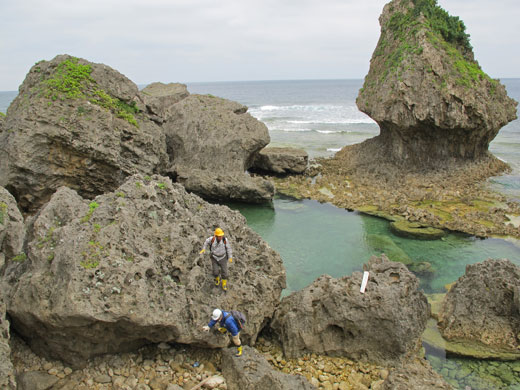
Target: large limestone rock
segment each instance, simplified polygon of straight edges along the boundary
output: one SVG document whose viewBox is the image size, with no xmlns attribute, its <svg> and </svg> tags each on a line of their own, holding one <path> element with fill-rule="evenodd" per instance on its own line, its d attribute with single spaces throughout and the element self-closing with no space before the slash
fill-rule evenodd
<svg viewBox="0 0 520 390">
<path fill-rule="evenodd" d="M 23 256 L 22 254 L 23 242 L 25 233 L 24 228 L 24 220 L 17 206 L 16 200 L 14 198 L 5 188 L 0 187 L 0 275 L 7 259 L 12 259 L 18 256 Z"/>
<path fill-rule="evenodd" d="M 470 341 L 479 343 L 499 351 L 517 353 L 520 347 L 520 268 L 506 259 L 495 260 L 489 259 L 484 262 L 466 266 L 466 274 L 459 278 L 446 295 L 439 314 L 439 328 L 444 338 L 455 341 Z"/>
<path fill-rule="evenodd" d="M 392 262 L 383 255 L 381 258 L 371 257 L 367 267 L 370 274 L 365 293 L 359 293 L 363 274 L 355 271 L 352 276 L 335 279 L 327 275 L 323 275 L 307 287 L 284 298 L 275 313 L 271 326 L 282 342 L 284 353 L 290 357 L 296 357 L 308 353 L 315 353 L 345 356 L 355 360 L 361 360 L 386 364 L 393 364 L 407 354 L 416 350 L 420 343 L 420 338 L 429 316 L 429 308 L 426 297 L 418 289 L 418 280 L 403 264 Z"/>
<path fill-rule="evenodd" d="M 114 192 L 99 196 L 89 202 L 70 189 L 61 187 L 38 213 L 27 221 L 27 258 L 23 261 L 8 261 L 0 288 L 5 292 L 7 309 L 12 319 L 12 325 L 36 352 L 60 358 L 76 366 L 82 365 L 87 358 L 99 354 L 129 350 L 148 342 L 175 342 L 210 347 L 225 347 L 230 338 L 217 332 L 206 333 L 200 328 L 207 323 L 214 308 L 237 309 L 245 313 L 249 322 L 241 337 L 245 344 L 254 343 L 259 332 L 271 317 L 285 285 L 285 273 L 281 259 L 258 235 L 248 228 L 245 219 L 237 212 L 226 207 L 207 203 L 197 196 L 188 194 L 181 185 L 171 183 L 170 179 L 155 175 L 151 177 L 137 175 L 131 177 Z M 214 286 L 209 257 L 198 255 L 204 241 L 218 225 L 223 228 L 234 250 L 234 261 L 230 265 L 230 288 L 227 293 Z"/>
<path fill-rule="evenodd" d="M 258 177 L 253 179 L 245 171 L 252 166 L 254 157 L 270 140 L 267 127 L 247 113 L 247 107 L 235 102 L 209 95 L 191 95 L 184 97 L 182 86 L 176 85 L 163 85 L 156 83 L 150 87 L 143 90 L 148 108 L 152 113 L 163 118 L 162 127 L 165 133 L 170 164 L 167 172 L 185 186 L 187 190 L 192 191 L 206 198 L 260 202 L 272 199 L 274 188 L 270 182 Z"/>
<path fill-rule="evenodd" d="M 57 188 L 64 185 L 76 190 L 83 196 L 91 198 L 106 191 L 110 191 L 118 187 L 128 175 L 139 173 L 148 174 L 159 172 L 166 167 L 167 161 L 165 137 L 159 126 L 141 112 L 144 107 L 137 86 L 123 75 L 103 64 L 96 64 L 62 54 L 50 61 L 41 61 L 32 67 L 19 89 L 19 94 L 11 104 L 4 125 L 4 131 L 0 133 L 0 184 L 8 189 L 17 199 L 21 208 L 33 212 L 46 202 Z"/>
<path fill-rule="evenodd" d="M 370 69 L 357 99 L 358 108 L 375 120 L 380 125 L 380 135 L 363 143 L 363 148 L 356 156 L 361 164 L 375 160 L 390 161 L 420 168 L 436 166 L 448 159 L 478 159 L 487 155 L 489 143 L 503 126 L 516 118 L 516 102 L 508 97 L 503 85 L 485 74 L 475 60 L 463 22 L 428 2 L 417 2 L 413 0 L 393 0 L 385 6 L 380 17 L 381 35 L 371 60 Z"/>
<path fill-rule="evenodd" d="M 253 168 L 269 172 L 273 172 L 279 174 L 301 174 L 307 169 L 308 161 L 308 153 L 303 149 L 280 147 L 266 147 L 259 152 L 255 158 Z"/>
<path fill-rule="evenodd" d="M 243 354 L 240 358 L 235 357 L 236 348 L 229 348 L 224 350 L 222 354 L 222 368 L 228 390 L 262 390 L 266 389 L 273 390 L 292 390 L 294 389 L 307 390 L 317 389 L 308 382 L 306 378 L 302 376 L 286 374 L 278 371 L 273 368 L 262 355 L 253 348 L 245 346 L 243 350 Z"/>
</svg>

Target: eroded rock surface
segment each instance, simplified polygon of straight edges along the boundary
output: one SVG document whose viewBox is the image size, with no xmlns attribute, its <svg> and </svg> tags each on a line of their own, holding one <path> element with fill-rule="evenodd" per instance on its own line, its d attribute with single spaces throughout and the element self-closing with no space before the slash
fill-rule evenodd
<svg viewBox="0 0 520 390">
<path fill-rule="evenodd" d="M 244 389 L 251 390 L 261 390 L 265 389 L 280 390 L 291 390 L 295 389 L 310 390 L 317 389 L 306 380 L 304 376 L 286 374 L 278 371 L 273 368 L 262 355 L 252 348 L 245 346 L 243 350 L 243 355 L 238 358 L 235 356 L 236 348 L 229 348 L 222 351 L 222 360 L 223 374 L 226 380 L 228 390 L 240 390 Z"/>
<path fill-rule="evenodd" d="M 357 99 L 358 108 L 375 120 L 380 125 L 380 135 L 363 143 L 363 153 L 356 154 L 360 164 L 370 161 L 390 161 L 416 167 L 435 167 L 448 159 L 473 160 L 487 156 L 489 144 L 503 126 L 516 118 L 516 102 L 508 96 L 503 85 L 485 74 L 475 60 L 463 22 L 438 7 L 431 7 L 429 2 L 417 2 L 413 0 L 393 0 L 385 6 L 380 18 L 381 34 L 370 63 L 370 69 Z M 446 30 L 439 27 L 444 23 Z"/>
<path fill-rule="evenodd" d="M 444 338 L 451 340 L 463 340 L 476 341 L 488 346 L 505 351 L 517 352 L 520 347 L 520 268 L 506 259 L 489 259 L 484 262 L 466 266 L 466 272 L 464 276 L 460 277 L 447 294 L 443 302 L 439 316 L 439 327 Z"/>
<path fill-rule="evenodd" d="M 138 173 L 149 174 L 160 172 L 167 164 L 165 137 L 159 126 L 148 118 L 141 110 L 144 106 L 136 85 L 120 73 L 103 64 L 97 64 L 61 54 L 50 61 L 41 61 L 32 67 L 19 89 L 19 93 L 9 107 L 3 131 L 0 135 L 0 184 L 8 189 L 16 198 L 21 209 L 33 212 L 46 202 L 58 187 L 65 185 L 76 190 L 83 196 L 91 198 L 99 194 L 117 188 L 127 176 Z"/>
<path fill-rule="evenodd" d="M 148 107 L 164 119 L 162 127 L 165 132 L 170 165 L 167 171 L 188 189 L 206 198 L 259 202 L 270 200 L 274 193 L 274 187 L 270 182 L 260 178 L 252 178 L 244 172 L 252 166 L 254 157 L 258 151 L 268 144 L 270 139 L 266 126 L 247 113 L 247 107 L 235 102 L 209 95 L 199 95 L 195 94 L 179 99 L 182 94 L 182 88 L 173 86 L 160 88 L 160 84 L 156 83 L 153 88 L 142 90 L 148 95 L 146 99 Z M 172 90 L 173 97 L 167 96 L 169 88 Z M 181 92 L 174 92 L 180 88 Z"/>
<path fill-rule="evenodd" d="M 439 374 L 435 372 L 427 361 L 423 359 L 414 359 L 416 360 L 411 360 L 400 366 L 391 370 L 388 377 L 381 386 L 381 390 L 407 390 L 411 389 L 418 390 L 450 390 L 454 388 L 444 380 Z"/>
<path fill-rule="evenodd" d="M 11 359 L 11 349 L 9 344 L 10 336 L 9 323 L 6 317 L 6 306 L 3 301 L 2 297 L 0 292 L 0 388 L 4 390 L 15 390 L 17 387 L 13 365 Z"/>
<path fill-rule="evenodd" d="M 371 257 L 367 267 L 370 274 L 365 293 L 359 293 L 363 274 L 355 271 L 351 276 L 335 279 L 327 275 L 323 275 L 307 287 L 284 298 L 275 313 L 271 326 L 282 342 L 284 353 L 290 357 L 296 357 L 311 352 L 348 357 L 355 360 L 383 363 L 391 363 L 397 361 L 406 354 L 416 349 L 420 343 L 420 338 L 429 316 L 429 308 L 426 297 L 418 289 L 418 279 L 402 264 L 389 261 L 384 254 L 381 258 Z"/>
<path fill-rule="evenodd" d="M 14 198 L 5 188 L 0 187 L 0 274 L 6 261 L 22 255 L 23 243 L 25 233 L 24 228 L 24 220 L 17 206 L 16 200 Z"/>
<path fill-rule="evenodd" d="M 275 147 L 266 147 L 259 152 L 254 161 L 253 168 L 258 169 L 262 171 L 271 172 L 279 174 L 288 174 L 286 173 L 301 174 L 307 169 L 308 161 L 308 154 L 304 149 Z"/>
<path fill-rule="evenodd" d="M 8 261 L 2 283 L 8 310 L 15 328 L 38 353 L 57 357 L 76 366 L 84 364 L 86 359 L 95 355 L 131 350 L 144 343 L 167 341 L 210 347 L 223 347 L 229 343 L 229 337 L 216 332 L 206 333 L 200 328 L 207 323 L 213 308 L 237 309 L 245 313 L 249 322 L 241 337 L 244 343 L 254 343 L 259 332 L 271 316 L 285 286 L 285 272 L 280 257 L 255 233 L 248 228 L 244 217 L 224 206 L 211 205 L 195 195 L 188 194 L 182 186 L 160 176 L 146 177 L 138 175 L 131 177 L 114 192 L 99 196 L 92 201 L 84 200 L 73 190 L 62 187 L 40 211 L 28 221 L 27 258 L 22 261 Z M 198 255 L 204 241 L 218 225 L 223 228 L 234 250 L 234 261 L 230 266 L 229 289 L 227 293 L 214 286 L 209 258 Z"/>
</svg>

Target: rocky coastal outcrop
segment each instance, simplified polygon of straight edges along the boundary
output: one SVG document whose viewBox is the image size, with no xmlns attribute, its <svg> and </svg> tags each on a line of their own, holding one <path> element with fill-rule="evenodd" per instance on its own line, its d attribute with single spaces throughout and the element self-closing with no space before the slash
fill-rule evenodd
<svg viewBox="0 0 520 390">
<path fill-rule="evenodd" d="M 208 198 L 254 202 L 270 200 L 274 193 L 274 186 L 268 181 L 259 177 L 253 178 L 244 172 L 252 166 L 254 157 L 270 140 L 267 127 L 247 113 L 247 106 L 210 95 L 184 95 L 182 88 L 171 85 L 161 87 L 160 83 L 156 83 L 149 87 L 145 88 L 143 92 L 148 109 L 163 120 L 162 128 L 165 133 L 170 164 L 167 173 L 184 185 L 186 189 Z M 171 89 L 173 97 L 168 96 Z"/>
<path fill-rule="evenodd" d="M 136 85 L 120 73 L 103 64 L 97 64 L 61 54 L 50 61 L 41 61 L 32 67 L 19 89 L 19 93 L 9 107 L 4 125 L 5 130 L 0 135 L 0 184 L 8 189 L 16 198 L 21 209 L 34 212 L 47 201 L 58 187 L 67 186 L 79 192 L 82 196 L 90 198 L 118 187 L 128 175 L 139 173 L 150 174 L 163 170 L 168 162 L 165 137 L 159 126 L 142 114 L 143 105 Z"/>
<path fill-rule="evenodd" d="M 504 86 L 484 73 L 475 59 L 463 21 L 451 16 L 433 2 L 420 2 L 413 0 L 393 0 L 385 6 L 380 18 L 381 34 L 370 63 L 370 69 L 356 101 L 359 109 L 375 120 L 380 127 L 380 135 L 363 143 L 362 150 L 357 156 L 365 162 L 374 161 L 389 161 L 416 168 L 435 167 L 449 160 L 475 160 L 488 155 L 488 145 L 502 127 L 516 118 L 516 102 L 507 96 Z"/>
<path fill-rule="evenodd" d="M 301 174 L 307 169 L 308 161 L 308 153 L 302 149 L 282 147 L 267 147 L 263 149 L 256 155 L 252 168 L 266 172 L 270 172 L 278 174 Z"/>
<path fill-rule="evenodd" d="M 244 389 L 253 390 L 261 390 L 265 389 L 280 390 L 291 390 L 295 389 L 308 390 L 316 389 L 316 387 L 310 384 L 305 377 L 287 374 L 276 371 L 258 351 L 245 345 L 242 358 L 238 359 L 234 357 L 235 349 L 227 349 L 222 352 L 222 358 L 223 374 L 226 379 L 227 386 L 229 390 L 240 390 Z"/>
<path fill-rule="evenodd" d="M 184 85 L 154 83 L 141 92 L 133 82 L 112 68 L 66 55 L 60 55 L 49 61 L 40 61 L 32 67 L 2 121 L 0 135 L 0 185 L 5 187 L 15 196 L 22 210 L 35 213 L 61 185 L 76 190 L 81 196 L 89 198 L 115 189 L 130 175 L 141 173 L 145 175 L 158 174 L 167 175 L 182 182 L 187 189 L 209 198 L 258 202 L 270 200 L 274 192 L 273 185 L 265 179 L 250 177 L 245 171 L 250 167 L 257 152 L 270 142 L 267 127 L 247 113 L 247 107 L 237 103 L 207 95 L 190 95 Z"/>
<path fill-rule="evenodd" d="M 439 315 L 439 329 L 446 340 L 477 342 L 492 349 L 506 352 L 517 353 L 520 345 L 520 268 L 506 259 L 489 259 L 484 262 L 466 266 L 466 273 L 453 285 L 443 301 Z"/>
<path fill-rule="evenodd" d="M 16 381 L 13 366 L 11 360 L 10 335 L 9 323 L 6 318 L 6 306 L 3 301 L 1 294 L 0 296 L 0 388 L 4 390 L 13 390 L 17 389 Z"/>
<path fill-rule="evenodd" d="M 248 316 L 247 328 L 241 333 L 244 344 L 254 343 L 259 332 L 271 317 L 285 285 L 285 272 L 280 257 L 255 233 L 248 228 L 244 217 L 224 206 L 212 205 L 189 193 L 179 184 L 173 183 L 166 177 L 133 175 L 114 192 L 98 196 L 92 201 L 85 200 L 71 189 L 61 187 L 35 216 L 28 219 L 24 256 L 7 262 L 1 285 L 13 326 L 38 353 L 59 358 L 75 366 L 83 364 L 87 358 L 100 354 L 132 350 L 145 343 L 166 341 L 210 347 L 222 347 L 228 344 L 230 338 L 217 332 L 207 334 L 201 330 L 215 307 L 240 310 Z M 230 290 L 226 293 L 214 286 L 209 259 L 199 255 L 203 241 L 218 226 L 222 227 L 234 249 L 234 261 L 230 266 Z"/>
<path fill-rule="evenodd" d="M 390 261 L 384 255 L 380 258 L 372 257 L 365 268 L 370 274 L 365 293 L 359 292 L 363 274 L 355 271 L 351 276 L 335 279 L 324 274 L 307 287 L 284 298 L 275 313 L 271 327 L 281 340 L 284 352 L 288 357 L 295 357 L 311 352 L 347 357 L 357 360 L 389 364 L 395 364 L 406 355 L 417 349 L 429 315 L 429 308 L 426 297 L 418 289 L 418 280 L 403 264 Z"/>
</svg>

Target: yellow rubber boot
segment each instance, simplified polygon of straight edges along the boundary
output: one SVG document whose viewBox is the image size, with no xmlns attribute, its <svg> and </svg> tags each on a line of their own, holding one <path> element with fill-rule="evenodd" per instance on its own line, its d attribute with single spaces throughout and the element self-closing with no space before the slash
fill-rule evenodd
<svg viewBox="0 0 520 390">
<path fill-rule="evenodd" d="M 220 278 L 218 275 L 215 279 L 215 286 L 219 286 L 220 284 Z"/>
<path fill-rule="evenodd" d="M 236 356 L 238 357 L 242 356 L 242 345 L 240 345 L 239 347 L 238 345 Z"/>
<path fill-rule="evenodd" d="M 228 287 L 227 289 L 227 279 L 222 279 L 222 289 L 225 291 L 227 291 Z"/>
</svg>

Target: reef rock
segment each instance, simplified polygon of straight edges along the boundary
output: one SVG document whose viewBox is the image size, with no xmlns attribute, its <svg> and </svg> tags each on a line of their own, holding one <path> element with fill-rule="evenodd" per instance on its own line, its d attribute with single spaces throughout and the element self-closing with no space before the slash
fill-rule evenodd
<svg viewBox="0 0 520 390">
<path fill-rule="evenodd" d="M 443 377 L 435 372 L 427 361 L 423 359 L 408 360 L 403 364 L 391 370 L 389 375 L 382 385 L 381 390 L 407 390 L 411 389 L 416 390 L 450 390 L 454 388 L 444 380 Z"/>
<path fill-rule="evenodd" d="M 7 308 L 14 329 L 39 353 L 59 358 L 75 366 L 83 365 L 87 358 L 100 354 L 130 350 L 149 342 L 173 342 L 210 347 L 224 347 L 230 342 L 229 337 L 218 332 L 205 333 L 201 327 L 207 323 L 214 308 L 238 309 L 247 315 L 247 327 L 242 333 L 243 343 L 254 343 L 259 332 L 271 317 L 285 285 L 285 271 L 280 257 L 258 235 L 248 228 L 244 217 L 224 206 L 209 204 L 166 177 L 134 175 L 114 192 L 99 196 L 89 202 L 70 189 L 62 186 L 41 210 L 27 221 L 26 258 L 20 261 L 8 261 L 0 287 L 5 292 Z M 217 226 L 223 228 L 233 249 L 233 262 L 229 266 L 229 289 L 226 293 L 214 285 L 209 257 L 198 255 L 204 241 Z"/>
<path fill-rule="evenodd" d="M 466 266 L 466 272 L 452 287 L 444 299 L 439 316 L 439 328 L 444 339 L 457 341 L 476 341 L 495 350 L 501 350 L 505 352 L 518 352 L 520 345 L 520 268 L 506 259 L 495 260 L 490 258 L 484 262 Z"/>
<path fill-rule="evenodd" d="M 371 161 L 388 161 L 415 167 L 435 167 L 447 160 L 476 160 L 488 155 L 488 145 L 502 127 L 516 118 L 516 102 L 507 96 L 504 86 L 484 73 L 474 57 L 464 23 L 437 6 L 435 1 L 393 0 L 385 6 L 380 17 L 381 35 L 371 60 L 369 71 L 357 99 L 358 108 L 376 121 L 380 127 L 380 135 L 361 144 L 362 148 L 356 156 L 361 164 Z"/>
<path fill-rule="evenodd" d="M 260 202 L 272 199 L 274 192 L 272 183 L 259 177 L 255 178 L 249 176 L 245 171 L 252 166 L 254 157 L 270 140 L 267 127 L 247 113 L 247 107 L 235 102 L 209 95 L 190 95 L 181 99 L 183 95 L 181 87 L 172 85 L 168 88 L 157 83 L 153 87 L 144 89 L 147 107 L 154 114 L 163 118 L 162 127 L 165 133 L 170 164 L 168 174 L 184 185 L 186 189 L 206 198 Z M 168 90 L 172 91 L 172 96 L 168 97 Z"/>
<path fill-rule="evenodd" d="M 380 258 L 372 257 L 368 264 L 369 278 L 365 293 L 361 293 L 360 289 L 363 273 L 355 272 L 352 276 L 336 279 L 324 274 L 307 287 L 284 298 L 275 313 L 271 326 L 282 342 L 284 353 L 289 357 L 296 357 L 308 353 L 315 353 L 349 357 L 354 360 L 360 360 L 385 364 L 393 364 L 407 354 L 417 349 L 420 344 L 420 338 L 429 316 L 429 308 L 426 297 L 418 289 L 419 281 L 403 264 L 390 261 L 384 255 Z"/>
<path fill-rule="evenodd" d="M 18 256 L 23 256 L 22 252 L 24 236 L 25 235 L 23 218 L 17 206 L 16 200 L 14 198 L 5 188 L 0 187 L 0 274 L 6 261 L 6 260 L 14 258 Z"/>
<path fill-rule="evenodd" d="M 17 388 L 13 365 L 11 361 L 11 350 L 9 342 L 10 338 L 9 323 L 6 318 L 6 307 L 2 300 L 2 296 L 0 294 L 0 389 L 4 390 L 15 390 Z"/>
<path fill-rule="evenodd" d="M 308 161 L 308 154 L 304 149 L 275 147 L 266 147 L 259 152 L 254 161 L 253 168 L 256 169 L 269 172 L 273 172 L 277 174 L 301 174 L 307 169 Z"/>
<path fill-rule="evenodd" d="M 266 389 L 273 390 L 291 390 L 295 389 L 308 390 L 317 389 L 309 383 L 305 377 L 298 375 L 292 375 L 283 373 L 278 371 L 271 366 L 264 357 L 253 348 L 245 346 L 243 350 L 243 354 L 240 358 L 235 357 L 236 348 L 229 348 L 224 350 L 222 354 L 222 362 L 223 374 L 226 380 L 228 390 L 240 390 L 244 389 L 251 390 L 262 390 Z"/>
</svg>

